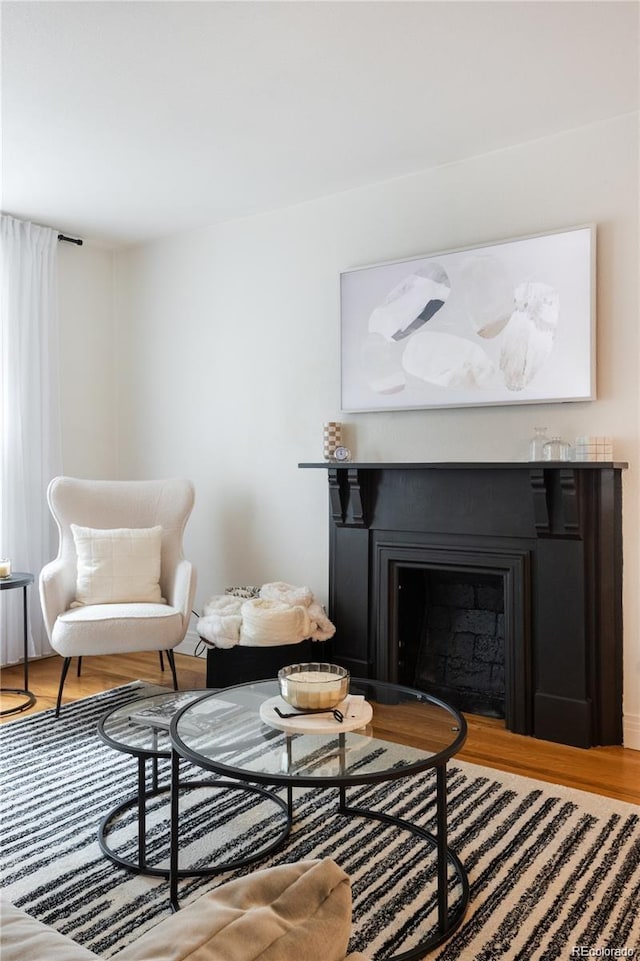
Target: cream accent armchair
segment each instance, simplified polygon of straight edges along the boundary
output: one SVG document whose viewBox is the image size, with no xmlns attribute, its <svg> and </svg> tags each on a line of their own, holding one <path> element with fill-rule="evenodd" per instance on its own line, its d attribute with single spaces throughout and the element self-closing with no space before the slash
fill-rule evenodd
<svg viewBox="0 0 640 961">
<path fill-rule="evenodd" d="M 182 479 L 143 481 L 102 481 L 57 477 L 51 481 L 47 494 L 48 504 L 58 526 L 60 540 L 57 558 L 45 566 L 40 573 L 40 596 L 45 625 L 52 648 L 64 658 L 56 707 L 56 718 L 59 714 L 64 684 L 73 656 L 79 657 L 78 672 L 82 656 L 154 651 L 165 652 L 171 668 L 174 688 L 178 689 L 173 650 L 184 638 L 189 625 L 196 582 L 195 568 L 183 557 L 183 532 L 195 502 L 192 482 Z M 76 607 L 78 560 L 71 524 L 96 530 L 128 529 L 161 527 L 160 590 L 163 603 L 89 603 Z"/>
</svg>

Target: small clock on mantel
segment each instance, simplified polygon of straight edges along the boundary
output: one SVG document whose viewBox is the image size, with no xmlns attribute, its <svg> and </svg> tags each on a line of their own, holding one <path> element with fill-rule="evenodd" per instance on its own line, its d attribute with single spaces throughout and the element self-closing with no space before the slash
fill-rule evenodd
<svg viewBox="0 0 640 961">
<path fill-rule="evenodd" d="M 351 451 L 348 447 L 344 446 L 337 446 L 334 451 L 334 457 L 335 461 L 342 463 L 351 461 Z"/>
</svg>

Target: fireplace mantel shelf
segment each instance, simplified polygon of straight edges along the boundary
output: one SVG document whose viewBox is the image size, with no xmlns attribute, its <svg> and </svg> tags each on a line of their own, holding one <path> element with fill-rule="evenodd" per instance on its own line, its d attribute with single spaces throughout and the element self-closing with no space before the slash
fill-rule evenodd
<svg viewBox="0 0 640 961">
<path fill-rule="evenodd" d="M 445 469 L 449 470 L 462 469 L 466 470 L 473 469 L 550 469 L 554 468 L 583 470 L 588 469 L 614 469 L 623 470 L 628 468 L 628 462 L 592 461 L 537 461 L 515 462 L 436 462 L 423 463 L 419 462 L 344 462 L 324 461 L 316 462 L 299 463 L 298 467 L 303 469 L 310 468 L 319 468 L 343 470 L 348 469 L 400 469 L 404 470 L 419 469 Z"/>
</svg>

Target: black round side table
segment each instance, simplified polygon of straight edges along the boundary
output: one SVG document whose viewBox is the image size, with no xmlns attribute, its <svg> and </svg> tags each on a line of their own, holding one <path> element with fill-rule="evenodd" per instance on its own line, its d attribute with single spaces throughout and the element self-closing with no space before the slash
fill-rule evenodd
<svg viewBox="0 0 640 961">
<path fill-rule="evenodd" d="M 9 590 L 15 588 L 23 588 L 23 653 L 24 689 L 0 688 L 0 692 L 22 696 L 24 700 L 14 707 L 0 711 L 0 716 L 21 712 L 32 706 L 36 701 L 35 695 L 28 690 L 28 624 L 27 601 L 27 588 L 34 582 L 34 575 L 26 572 L 17 572 L 5 578 L 0 578 L 0 590 Z"/>
</svg>

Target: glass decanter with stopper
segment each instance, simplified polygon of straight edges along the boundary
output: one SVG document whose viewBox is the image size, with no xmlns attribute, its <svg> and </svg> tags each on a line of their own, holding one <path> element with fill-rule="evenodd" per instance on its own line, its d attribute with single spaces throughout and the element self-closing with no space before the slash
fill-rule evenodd
<svg viewBox="0 0 640 961">
<path fill-rule="evenodd" d="M 533 435 L 529 442 L 529 461 L 542 461 L 544 458 L 544 448 L 549 440 L 546 427 L 535 427 Z"/>
</svg>

